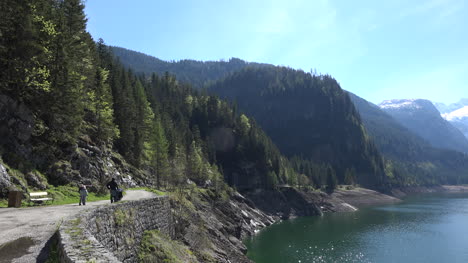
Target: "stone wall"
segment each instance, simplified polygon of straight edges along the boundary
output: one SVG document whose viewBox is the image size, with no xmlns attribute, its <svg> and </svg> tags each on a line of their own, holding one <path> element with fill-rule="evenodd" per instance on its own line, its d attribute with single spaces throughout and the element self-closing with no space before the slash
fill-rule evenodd
<svg viewBox="0 0 468 263">
<path fill-rule="evenodd" d="M 136 262 L 138 250 L 144 231 L 156 229 L 174 238 L 174 226 L 169 199 L 166 195 L 154 198 L 138 201 L 133 201 L 104 206 L 88 212 L 78 217 L 64 221 L 59 229 L 58 245 L 61 262 Z"/>
</svg>

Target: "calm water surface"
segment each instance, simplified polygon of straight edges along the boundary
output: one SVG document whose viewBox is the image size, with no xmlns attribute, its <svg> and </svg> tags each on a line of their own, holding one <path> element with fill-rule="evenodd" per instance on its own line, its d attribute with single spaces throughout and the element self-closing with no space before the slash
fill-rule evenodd
<svg viewBox="0 0 468 263">
<path fill-rule="evenodd" d="M 321 217 L 304 217 L 286 221 L 276 224 L 263 230 L 259 234 L 245 242 L 248 248 L 248 256 L 257 263 L 316 262 L 421 262 L 468 262 L 468 194 L 440 194 L 412 197 L 399 204 L 364 209 L 353 213 L 343 213 L 327 214 Z"/>
</svg>

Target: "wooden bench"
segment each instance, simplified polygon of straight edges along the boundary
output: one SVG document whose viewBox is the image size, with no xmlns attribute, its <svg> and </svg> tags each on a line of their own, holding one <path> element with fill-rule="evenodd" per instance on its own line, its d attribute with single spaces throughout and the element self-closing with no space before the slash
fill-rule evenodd
<svg viewBox="0 0 468 263">
<path fill-rule="evenodd" d="M 46 192 L 32 192 L 28 194 L 30 195 L 29 201 L 37 204 L 41 204 L 47 201 L 52 201 L 53 199 L 54 198 L 46 197 L 49 194 Z"/>
</svg>

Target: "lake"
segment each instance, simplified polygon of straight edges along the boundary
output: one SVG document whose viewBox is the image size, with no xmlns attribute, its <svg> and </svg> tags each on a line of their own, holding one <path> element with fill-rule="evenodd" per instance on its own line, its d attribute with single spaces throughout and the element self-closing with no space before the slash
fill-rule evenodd
<svg viewBox="0 0 468 263">
<path fill-rule="evenodd" d="M 315 262 L 409 262 L 468 262 L 468 194 L 427 194 L 408 198 L 398 204 L 367 208 L 351 213 L 336 213 L 313 217 L 304 217 L 281 222 L 266 228 L 255 236 L 245 241 L 248 248 L 248 257 L 258 263 Z"/>
</svg>

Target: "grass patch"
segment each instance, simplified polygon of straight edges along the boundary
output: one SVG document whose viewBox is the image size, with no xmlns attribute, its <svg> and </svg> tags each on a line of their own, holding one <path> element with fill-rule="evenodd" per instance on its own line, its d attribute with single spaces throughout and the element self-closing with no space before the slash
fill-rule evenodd
<svg viewBox="0 0 468 263">
<path fill-rule="evenodd" d="M 162 233 L 157 230 L 153 230 L 149 231 L 146 231 L 143 237 L 138 255 L 138 262 L 162 262 L 173 263 L 194 262 L 198 262 L 197 258 L 193 254 L 188 247 L 179 242 L 173 240 L 168 236 Z"/>
<path fill-rule="evenodd" d="M 134 209 L 127 210 L 121 209 L 116 209 L 114 213 L 114 219 L 115 223 L 119 226 L 124 226 L 122 225 L 128 224 L 133 221 L 135 212 Z"/>
<path fill-rule="evenodd" d="M 53 205 L 61 205 L 68 204 L 79 203 L 80 196 L 78 191 L 78 187 L 74 186 L 67 185 L 65 186 L 52 187 L 46 191 L 54 198 Z M 90 202 L 102 200 L 110 200 L 110 194 L 97 194 L 90 191 L 86 202 Z"/>
<path fill-rule="evenodd" d="M 0 206 L 1 208 L 5 208 L 8 207 L 8 200 L 6 199 L 0 199 Z"/>
<path fill-rule="evenodd" d="M 56 187 L 52 186 L 48 189 L 39 192 L 46 192 L 49 194 L 46 196 L 54 199 L 52 201 L 48 201 L 40 205 L 56 205 L 75 204 L 79 204 L 80 196 L 78 191 L 78 187 L 74 186 L 67 185 L 65 186 L 60 186 Z M 109 193 L 102 195 L 90 191 L 87 197 L 87 202 L 90 202 L 104 200 L 110 200 L 110 195 Z M 31 202 L 27 199 L 22 199 L 22 207 L 28 207 L 35 206 L 35 203 Z M 0 207 L 8 207 L 8 199 L 0 199 Z"/>
</svg>

